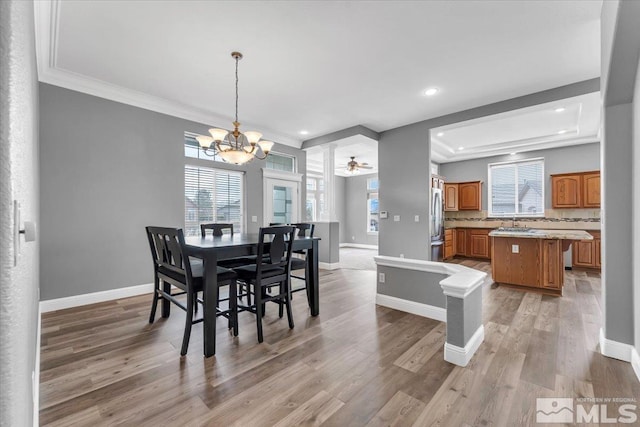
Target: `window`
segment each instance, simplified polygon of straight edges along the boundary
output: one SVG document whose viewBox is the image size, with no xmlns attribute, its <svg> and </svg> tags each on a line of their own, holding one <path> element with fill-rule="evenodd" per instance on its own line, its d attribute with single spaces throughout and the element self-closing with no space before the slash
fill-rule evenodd
<svg viewBox="0 0 640 427">
<path fill-rule="evenodd" d="M 367 180 L 367 233 L 377 233 L 379 230 L 379 206 L 378 193 L 379 183 L 377 178 L 371 178 Z"/>
<path fill-rule="evenodd" d="M 210 156 L 204 153 L 195 137 L 198 135 L 186 132 L 185 133 L 185 157 L 195 158 L 199 159 L 220 162 L 224 162 L 216 153 L 214 156 Z M 210 153 L 215 150 L 209 150 Z"/>
<path fill-rule="evenodd" d="M 531 216 L 544 216 L 544 159 L 532 159 L 525 161 L 489 164 L 488 174 L 489 208 L 489 216 L 498 217 Z"/>
<path fill-rule="evenodd" d="M 291 172 L 295 172 L 295 157 L 277 153 L 271 153 L 267 156 L 266 163 L 266 168 L 276 170 Z"/>
<path fill-rule="evenodd" d="M 306 221 L 317 221 L 319 214 L 324 207 L 324 182 L 320 175 L 314 175 L 312 176 L 307 176 L 306 183 L 307 192 L 306 195 L 306 202 L 305 215 Z"/>
<path fill-rule="evenodd" d="M 242 231 L 244 217 L 243 212 L 243 172 L 228 171 L 185 165 L 185 236 L 200 235 L 200 224 L 204 222 L 215 222 L 232 223 L 235 231 Z"/>
</svg>

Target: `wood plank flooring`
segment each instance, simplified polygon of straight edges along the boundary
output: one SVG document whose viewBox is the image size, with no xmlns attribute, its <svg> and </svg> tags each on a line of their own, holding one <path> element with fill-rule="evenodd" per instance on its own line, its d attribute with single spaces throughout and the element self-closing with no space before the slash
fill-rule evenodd
<svg viewBox="0 0 640 427">
<path fill-rule="evenodd" d="M 567 271 L 563 298 L 537 294 L 486 284 L 483 311 L 486 339 L 466 369 L 443 361 L 445 330 L 443 323 L 375 305 L 375 271 L 344 269 L 321 273 L 321 315 L 310 318 L 303 293 L 294 295 L 295 330 L 289 330 L 285 319 L 278 319 L 276 306 L 269 307 L 265 319 L 265 342 L 258 345 L 253 314 L 240 314 L 240 336 L 234 338 L 226 329 L 226 322 L 219 322 L 216 356 L 205 360 L 202 355 L 202 324 L 195 325 L 187 357 L 179 356 L 185 313 L 174 308 L 171 317 L 148 324 L 151 295 L 141 296 L 44 314 L 42 323 L 40 425 L 73 426 L 92 425 L 158 426 L 162 425 L 261 426 L 321 425 L 328 426 L 478 426 L 482 425 L 515 426 L 535 424 L 535 397 L 632 397 L 640 400 L 640 386 L 629 364 L 602 356 L 597 349 L 601 312 L 599 273 Z M 490 263 L 465 260 L 461 263 L 490 273 Z"/>
</svg>

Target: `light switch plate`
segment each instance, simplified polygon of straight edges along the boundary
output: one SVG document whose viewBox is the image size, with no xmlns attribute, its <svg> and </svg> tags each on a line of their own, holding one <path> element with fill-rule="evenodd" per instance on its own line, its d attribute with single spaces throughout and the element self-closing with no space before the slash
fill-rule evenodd
<svg viewBox="0 0 640 427">
<path fill-rule="evenodd" d="M 387 219 L 388 217 L 388 212 L 386 211 L 380 211 L 380 218 L 383 219 Z"/>
<path fill-rule="evenodd" d="M 512 253 L 519 253 L 519 245 L 512 245 Z"/>
<path fill-rule="evenodd" d="M 421 221 L 420 220 L 420 219 L 419 215 L 415 215 L 414 217 L 414 221 L 417 222 Z"/>
<path fill-rule="evenodd" d="M 400 220 L 400 215 L 394 215 L 393 219 L 395 223 L 396 222 L 399 222 Z"/>
<path fill-rule="evenodd" d="M 255 216 L 255 215 L 251 217 L 251 222 L 256 223 L 258 221 L 257 216 Z"/>
</svg>

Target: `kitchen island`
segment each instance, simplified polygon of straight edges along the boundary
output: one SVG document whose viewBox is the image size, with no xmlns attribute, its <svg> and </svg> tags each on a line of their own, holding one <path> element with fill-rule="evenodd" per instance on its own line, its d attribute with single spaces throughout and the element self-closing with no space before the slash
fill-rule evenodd
<svg viewBox="0 0 640 427">
<path fill-rule="evenodd" d="M 499 228 L 488 233 L 492 241 L 491 257 L 492 273 L 494 282 L 529 289 L 536 290 L 555 295 L 562 295 L 562 289 L 564 281 L 564 269 L 563 252 L 569 249 L 574 240 L 590 240 L 594 237 L 585 231 L 577 230 L 549 230 L 518 228 Z"/>
</svg>

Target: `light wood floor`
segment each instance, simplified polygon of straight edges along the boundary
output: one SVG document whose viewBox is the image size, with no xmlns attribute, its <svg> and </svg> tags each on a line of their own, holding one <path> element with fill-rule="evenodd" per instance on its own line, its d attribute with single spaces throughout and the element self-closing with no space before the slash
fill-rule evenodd
<svg viewBox="0 0 640 427">
<path fill-rule="evenodd" d="M 503 287 L 484 287 L 484 320 L 486 339 L 466 369 L 443 361 L 445 324 L 375 305 L 375 271 L 337 270 L 321 274 L 321 315 L 311 319 L 303 294 L 295 294 L 294 303 L 295 330 L 288 330 L 286 319 L 277 318 L 277 306 L 270 307 L 266 316 L 265 343 L 257 344 L 253 315 L 241 313 L 240 337 L 233 338 L 221 324 L 217 336 L 218 354 L 205 360 L 202 355 L 202 324 L 194 326 L 188 355 L 181 359 L 179 353 L 185 313 L 173 309 L 170 319 L 147 324 L 151 296 L 143 296 L 44 314 L 42 329 L 40 420 L 42 425 L 118 425 L 141 426 L 177 425 L 248 426 L 297 425 L 356 426 L 407 425 L 428 426 L 535 425 L 535 397 L 634 397 L 640 400 L 640 386 L 629 364 L 599 355 L 597 343 L 601 312 L 599 274 L 567 271 L 565 296 L 561 298 L 517 291 Z M 488 271 L 489 263 L 464 261 L 466 265 Z"/>
</svg>

